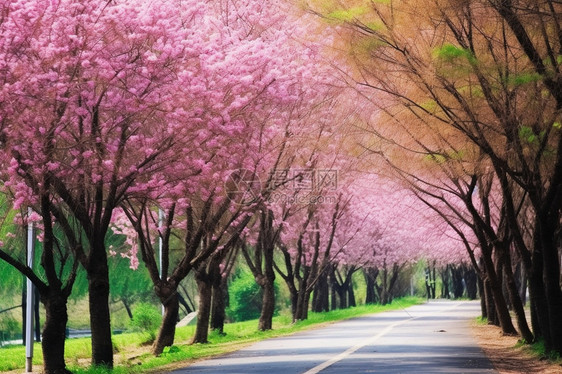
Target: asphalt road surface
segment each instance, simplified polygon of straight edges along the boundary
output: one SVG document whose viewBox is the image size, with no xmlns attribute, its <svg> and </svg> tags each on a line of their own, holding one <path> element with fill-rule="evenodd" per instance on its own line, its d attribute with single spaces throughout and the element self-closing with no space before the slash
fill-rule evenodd
<svg viewBox="0 0 562 374">
<path fill-rule="evenodd" d="M 280 338 L 265 340 L 236 352 L 213 359 L 197 362 L 186 368 L 174 371 L 174 374 L 214 373 L 243 374 L 261 373 L 276 374 L 382 373 L 386 374 L 399 373 L 497 373 L 471 336 L 469 329 L 470 321 L 479 315 L 479 302 L 433 301 L 428 303 L 396 311 L 366 316 L 332 324 L 325 327 Z"/>
</svg>

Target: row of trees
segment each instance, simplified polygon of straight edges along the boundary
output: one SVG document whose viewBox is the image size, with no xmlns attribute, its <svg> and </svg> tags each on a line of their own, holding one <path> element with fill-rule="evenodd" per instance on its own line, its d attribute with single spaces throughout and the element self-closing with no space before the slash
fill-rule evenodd
<svg viewBox="0 0 562 374">
<path fill-rule="evenodd" d="M 295 320 L 306 318 L 309 296 L 333 260 L 344 254 L 369 214 L 352 206 L 351 186 L 328 196 L 342 178 L 332 173 L 353 167 L 337 127 L 346 123 L 341 104 L 339 84 L 322 60 L 321 48 L 307 41 L 315 24 L 297 18 L 291 10 L 258 1 L 174 2 L 159 3 L 137 0 L 109 2 L 63 0 L 3 3 L 0 10 L 0 69 L 2 82 L 0 103 L 2 184 L 7 199 L 18 213 L 14 223 L 22 225 L 33 223 L 41 229 L 41 270 L 27 267 L 22 251 L 6 242 L 0 251 L 0 257 L 28 277 L 39 290 L 46 313 L 43 335 L 44 372 L 65 374 L 64 345 L 68 299 L 79 271 L 87 273 L 92 339 L 92 364 L 113 366 L 109 303 L 108 235 L 112 229 L 126 236 L 129 246 L 124 254 L 136 268 L 139 256 L 149 272 L 156 294 L 166 310 L 153 350 L 156 355 L 173 342 L 178 310 L 178 287 L 182 279 L 193 272 L 199 288 L 199 325 L 194 342 L 206 342 L 211 295 L 220 293 L 234 253 L 239 247 L 263 290 L 264 300 L 259 329 L 272 328 L 274 267 L 281 271 L 292 293 Z M 283 265 L 273 263 L 273 250 L 281 250 L 286 258 Z M 353 267 L 351 260 L 342 257 L 337 263 Z M 326 197 L 332 199 L 329 204 L 317 204 Z M 394 267 L 394 260 L 388 259 L 385 266 Z M 161 267 L 156 252 L 162 251 Z M 172 251 L 182 254 L 173 260 Z"/>
<path fill-rule="evenodd" d="M 1 6 L 0 30 L 3 38 L 0 47 L 1 94 L 2 183 L 15 209 L 31 206 L 34 214 L 20 216 L 21 223 L 37 222 L 41 227 L 42 245 L 41 272 L 36 272 L 21 261 L 21 253 L 4 246 L 0 256 L 31 279 L 38 288 L 47 314 L 43 332 L 44 367 L 47 373 L 66 372 L 64 360 L 64 334 L 67 318 L 66 304 L 79 268 L 86 270 L 89 288 L 93 364 L 113 366 L 113 353 L 108 303 L 109 291 L 106 238 L 112 223 L 122 211 L 138 234 L 137 243 L 166 309 L 163 327 L 174 321 L 177 299 L 170 297 L 178 283 L 192 268 L 203 274 L 206 259 L 216 252 L 226 253 L 250 218 L 252 213 L 223 194 L 225 175 L 236 169 L 264 170 L 276 148 L 289 133 L 288 128 L 324 90 L 314 90 L 314 83 L 320 83 L 325 75 L 314 66 L 316 52 L 289 39 L 304 32 L 281 10 L 256 1 L 239 4 L 231 2 L 171 2 L 159 3 L 132 0 L 107 3 L 66 1 L 8 2 Z M 172 271 L 165 255 L 161 272 L 154 272 L 150 258 L 152 241 L 148 229 L 151 209 L 158 205 L 166 214 L 166 229 L 160 234 L 165 254 L 174 224 L 185 226 L 184 257 Z M 163 328 L 156 347 L 169 343 L 169 329 Z M 299 50 L 299 59 L 288 59 L 292 52 Z"/>
<path fill-rule="evenodd" d="M 465 245 L 474 267 L 483 281 L 488 318 L 501 326 L 505 334 L 517 333 L 508 312 L 508 304 L 514 309 L 519 332 L 526 342 L 544 340 L 548 351 L 562 353 L 560 265 L 560 237 L 562 197 L 562 139 L 560 111 L 562 102 L 560 3 L 554 1 L 494 0 L 448 1 L 425 1 L 355 2 L 344 8 L 337 2 L 310 2 L 311 11 L 337 25 L 337 32 L 345 37 L 349 57 L 356 69 L 347 71 L 349 80 L 356 84 L 358 92 L 379 108 L 364 119 L 364 131 L 373 135 L 365 145 L 378 159 L 387 162 L 427 207 L 435 211 Z M 532 325 L 528 327 L 523 308 L 526 283 L 529 287 Z M 480 254 L 473 253 L 474 243 L 478 243 Z"/>
<path fill-rule="evenodd" d="M 152 351 L 157 354 L 173 343 L 179 310 L 178 286 L 191 273 L 195 278 L 199 294 L 198 323 L 193 342 L 207 342 L 208 327 L 223 329 L 225 285 L 238 253 L 242 256 L 263 292 L 259 329 L 270 329 L 275 304 L 274 279 L 281 276 L 290 292 L 293 320 L 307 319 L 308 310 L 326 310 L 330 293 L 344 306 L 355 301 L 349 284 L 354 271 L 364 270 L 369 301 L 389 302 L 402 268 L 421 258 L 442 267 L 470 262 L 483 282 L 485 313 L 508 333 L 515 332 L 508 311 L 508 303 L 516 312 L 519 329 L 526 341 L 544 337 L 548 350 L 561 351 L 559 235 L 562 161 L 560 142 L 557 5 L 484 1 L 456 2 L 358 2 L 345 10 L 337 3 L 308 4 L 310 12 L 300 13 L 283 3 L 274 5 L 256 0 L 151 2 L 143 0 L 120 0 L 112 2 L 62 0 L 8 3 L 0 5 L 0 103 L 2 186 L 13 209 L 34 212 L 15 216 L 15 224 L 39 224 L 42 243 L 40 270 L 27 267 L 20 250 L 3 242 L 0 257 L 32 280 L 38 288 L 47 314 L 42 337 L 45 373 L 65 373 L 64 344 L 68 300 L 78 272 L 87 273 L 93 365 L 113 366 L 110 319 L 108 254 L 129 257 L 132 268 L 145 267 L 166 312 Z M 526 326 L 521 297 L 523 285 L 515 283 L 514 262 L 527 274 L 531 297 L 532 331 Z M 120 248 L 107 248 L 107 237 L 114 231 L 126 241 Z M 510 301 L 504 298 L 504 278 Z M 492 15 L 498 27 L 487 24 Z"/>
</svg>

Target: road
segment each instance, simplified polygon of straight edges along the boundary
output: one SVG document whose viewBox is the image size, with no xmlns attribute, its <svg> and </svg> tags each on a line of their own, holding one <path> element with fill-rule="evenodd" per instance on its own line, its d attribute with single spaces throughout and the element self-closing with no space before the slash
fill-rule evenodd
<svg viewBox="0 0 562 374">
<path fill-rule="evenodd" d="M 469 329 L 470 321 L 479 315 L 479 302 L 433 301 L 428 303 L 396 311 L 370 315 L 329 325 L 325 327 L 295 334 L 290 336 L 262 341 L 239 351 L 216 358 L 198 362 L 186 368 L 174 371 L 173 374 L 188 374 L 211 373 L 245 374 L 258 373 L 277 374 L 382 373 L 386 374 L 399 373 L 497 373 L 471 336 Z"/>
</svg>

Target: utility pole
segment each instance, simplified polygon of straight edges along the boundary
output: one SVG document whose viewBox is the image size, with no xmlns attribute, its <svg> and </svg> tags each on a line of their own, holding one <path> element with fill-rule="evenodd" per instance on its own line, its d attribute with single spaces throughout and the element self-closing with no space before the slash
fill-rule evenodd
<svg viewBox="0 0 562 374">
<path fill-rule="evenodd" d="M 162 279 L 163 273 L 163 255 L 162 251 L 163 243 L 162 237 L 163 233 L 163 221 L 164 215 L 163 211 L 160 207 L 158 210 L 158 228 L 159 236 L 158 234 L 159 254 L 159 271 L 160 279 Z M 163 317 L 165 313 L 165 308 L 163 304 L 161 306 L 161 313 Z"/>
<path fill-rule="evenodd" d="M 33 325 L 34 321 L 33 317 L 34 309 L 34 305 L 33 284 L 29 278 L 27 278 L 27 282 L 26 289 L 27 287 L 26 302 L 26 329 L 25 334 L 26 340 L 26 365 L 25 369 L 27 373 L 32 372 L 32 368 L 33 348 L 34 344 L 33 333 L 34 330 Z M 32 213 L 31 208 L 28 208 L 27 244 L 27 266 L 32 269 L 33 267 L 33 263 L 35 247 L 34 248 L 35 241 L 33 223 L 29 219 Z"/>
</svg>

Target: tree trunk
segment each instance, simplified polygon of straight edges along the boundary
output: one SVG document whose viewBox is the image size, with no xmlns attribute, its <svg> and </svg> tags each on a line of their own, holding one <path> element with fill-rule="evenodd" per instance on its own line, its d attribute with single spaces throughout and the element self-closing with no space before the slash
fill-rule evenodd
<svg viewBox="0 0 562 374">
<path fill-rule="evenodd" d="M 92 350 L 92 365 L 97 366 L 105 366 L 109 368 L 113 368 L 113 349 L 111 337 L 110 312 L 109 309 L 109 282 L 107 260 L 105 249 L 102 243 L 98 243 L 98 248 L 92 248 L 93 253 L 90 256 L 90 260 L 87 271 L 88 276 L 89 301 Z"/>
<path fill-rule="evenodd" d="M 331 275 L 331 282 L 333 293 L 333 302 L 337 309 L 343 309 L 347 308 L 347 286 L 344 281 L 343 285 L 339 283 L 338 278 L 334 270 Z"/>
<path fill-rule="evenodd" d="M 503 295 L 501 284 L 500 284 L 491 281 L 490 285 L 491 291 L 493 298 L 497 315 L 498 321 L 503 333 L 507 335 L 517 335 L 517 332 L 514 327 L 511 318 L 505 299 Z"/>
<path fill-rule="evenodd" d="M 543 338 L 545 342 L 545 345 L 550 343 L 551 340 L 549 324 L 548 309 L 546 297 L 545 288 L 543 281 L 543 258 L 540 249 L 540 243 L 536 243 L 540 239 L 534 238 L 535 243 L 534 248 L 532 255 L 531 268 L 527 270 L 529 281 L 529 290 L 531 314 L 531 320 L 533 332 L 536 340 Z"/>
<path fill-rule="evenodd" d="M 449 266 L 447 265 L 443 270 L 441 273 L 442 282 L 441 297 L 441 298 L 445 298 L 450 299 L 450 295 L 449 284 L 450 277 L 449 270 Z"/>
<path fill-rule="evenodd" d="M 34 319 L 35 337 L 35 341 L 37 342 L 41 342 L 41 337 L 40 316 L 40 294 L 39 289 L 35 286 L 33 287 L 34 293 Z M 65 298 L 65 305 L 67 302 L 67 298 Z"/>
<path fill-rule="evenodd" d="M 425 281 L 426 291 L 427 298 L 428 300 L 432 298 L 431 295 L 430 279 L 428 273 L 426 273 Z M 382 300 L 381 303 L 382 305 Z"/>
<path fill-rule="evenodd" d="M 562 355 L 562 292 L 560 288 L 560 265 L 559 261 L 557 243 L 555 242 L 557 225 L 559 227 L 559 215 L 553 218 L 557 221 L 552 223 L 552 218 L 544 217 L 542 214 L 537 217 L 539 226 L 540 240 L 542 246 L 543 258 L 543 276 L 547 303 L 550 332 L 550 343 L 545 342 L 546 349 Z"/>
<path fill-rule="evenodd" d="M 427 298 L 430 299 L 435 299 L 436 284 L 435 273 L 435 268 L 433 268 L 433 272 L 429 266 L 426 270 L 425 275 L 425 281 L 427 294 Z M 381 304 L 384 305 L 386 304 L 383 301 L 381 295 Z M 383 278 L 383 288 L 384 286 L 385 281 Z M 386 274 L 386 270 L 384 270 L 384 274 Z"/>
<path fill-rule="evenodd" d="M 483 281 L 484 285 L 484 288 L 486 308 L 486 313 L 488 321 L 488 324 L 499 326 L 499 319 L 498 319 L 495 305 L 492 293 L 490 282 L 487 278 Z"/>
<path fill-rule="evenodd" d="M 308 310 L 310 294 L 311 292 L 307 291 L 307 287 L 310 268 L 305 266 L 302 276 L 299 280 L 298 286 L 297 299 L 297 306 L 293 317 L 293 321 L 306 320 L 308 317 Z"/>
<path fill-rule="evenodd" d="M 392 298 L 390 294 L 390 287 L 393 281 L 388 279 L 388 271 L 386 265 L 385 265 L 382 271 L 382 279 L 379 296 L 381 305 L 386 305 L 390 303 Z M 430 286 L 430 290 L 432 298 L 435 299 L 435 288 Z M 433 277 L 435 277 L 435 273 L 433 273 Z"/>
<path fill-rule="evenodd" d="M 176 287 L 168 286 L 170 287 L 161 287 L 155 290 L 164 307 L 164 316 L 157 337 L 152 346 L 152 353 L 156 356 L 160 356 L 166 346 L 172 346 L 174 342 L 176 326 L 179 314 L 179 299 Z"/>
<path fill-rule="evenodd" d="M 494 264 L 491 258 L 491 254 L 483 250 L 483 258 L 486 270 L 487 280 L 489 283 L 489 289 L 495 305 L 496 314 L 498 321 L 503 333 L 507 335 L 514 335 L 518 333 L 514 328 L 504 296 L 502 288 L 501 278 L 499 278 L 496 272 Z"/>
<path fill-rule="evenodd" d="M 477 282 L 479 290 L 480 298 L 481 314 L 483 319 L 488 319 L 487 304 L 486 297 L 486 293 L 484 287 L 484 283 L 480 276 L 479 276 L 477 280 Z"/>
<path fill-rule="evenodd" d="M 311 293 L 310 291 L 307 291 L 305 287 L 301 287 L 299 290 L 297 306 L 296 313 L 294 319 L 294 321 L 306 320 L 308 317 L 309 302 Z"/>
<path fill-rule="evenodd" d="M 385 294 L 385 300 L 386 304 L 391 304 L 393 299 L 394 299 L 394 285 L 395 287 L 397 280 L 398 282 L 398 275 L 400 275 L 400 266 L 399 266 L 395 263 L 392 267 L 392 273 L 389 280 L 386 281 L 386 286 L 385 284 L 386 289 Z M 434 295 L 435 297 L 435 286 L 433 289 Z M 435 277 L 435 272 L 433 275 L 434 279 Z"/>
<path fill-rule="evenodd" d="M 450 266 L 452 283 L 453 283 L 453 297 L 456 299 L 460 298 L 464 295 L 465 284 L 463 284 L 463 280 L 464 266 L 460 266 L 456 267 L 454 266 Z M 466 279 L 465 282 L 466 284 Z"/>
<path fill-rule="evenodd" d="M 262 250 L 263 250 L 263 270 L 263 277 L 260 277 L 260 282 L 258 282 L 262 288 L 263 292 L 262 297 L 262 307 L 257 329 L 261 331 L 272 330 L 272 321 L 275 310 L 275 292 L 274 283 L 275 279 L 274 262 L 273 256 L 274 252 L 275 244 L 273 237 L 272 238 L 273 213 L 269 211 L 266 218 L 262 218 L 264 227 Z"/>
<path fill-rule="evenodd" d="M 260 227 L 253 264 L 249 257 L 245 255 L 247 261 L 258 284 L 261 288 L 262 292 L 262 305 L 258 325 L 258 331 L 264 331 L 272 329 L 272 321 L 275 310 L 275 288 L 274 283 L 275 279 L 274 260 L 273 256 L 278 232 L 273 229 L 273 212 L 267 208 L 261 211 Z M 286 253 L 285 261 L 288 266 L 290 260 Z M 292 280 L 287 278 L 286 280 L 289 284 Z"/>
<path fill-rule="evenodd" d="M 514 311 L 521 336 L 527 343 L 531 343 L 534 341 L 534 337 L 529 328 L 526 318 L 525 313 L 514 278 L 511 266 L 511 257 L 508 248 L 502 249 L 501 260 L 503 266 L 508 292 L 513 310 Z"/>
<path fill-rule="evenodd" d="M 213 282 L 212 291 L 212 296 L 211 319 L 210 325 L 211 329 L 218 332 L 219 334 L 224 335 L 224 326 L 226 315 L 225 311 L 228 293 L 228 283 L 226 277 L 221 276 L 220 271 L 220 267 L 217 267 L 217 273 L 213 276 L 216 277 Z"/>
<path fill-rule="evenodd" d="M 432 268 L 431 287 L 432 295 L 432 299 L 435 299 L 436 297 L 436 275 L 435 260 Z"/>
<path fill-rule="evenodd" d="M 376 297 L 375 286 L 375 282 L 378 275 L 378 270 L 371 268 L 363 269 L 363 272 L 366 284 L 366 293 L 365 304 L 374 304 L 377 302 Z"/>
<path fill-rule="evenodd" d="M 514 279 L 522 304 L 526 305 L 527 301 L 526 297 L 527 289 L 527 285 L 526 268 L 522 258 L 518 250 L 511 253 L 512 257 L 512 271 L 514 275 Z M 515 248 L 517 249 L 517 245 Z"/>
<path fill-rule="evenodd" d="M 121 301 L 123 304 L 125 308 L 129 318 L 131 320 L 133 319 L 133 315 L 129 304 L 125 298 L 122 298 Z"/>
<path fill-rule="evenodd" d="M 330 310 L 336 310 L 337 308 L 337 296 L 336 287 L 337 287 L 334 281 L 332 280 L 330 284 L 331 284 L 331 289 L 330 294 L 331 292 L 331 297 Z"/>
<path fill-rule="evenodd" d="M 339 309 L 346 309 L 348 306 L 347 302 L 346 287 L 343 285 L 338 285 L 337 290 L 337 292 L 339 300 Z"/>
<path fill-rule="evenodd" d="M 296 311 L 297 311 L 298 297 L 298 293 L 296 287 L 295 288 L 293 283 L 287 288 L 289 288 L 291 303 L 291 311 L 293 318 L 293 322 L 295 321 Z"/>
<path fill-rule="evenodd" d="M 210 280 L 204 269 L 196 271 L 196 282 L 198 287 L 199 301 L 196 329 L 192 342 L 192 344 L 199 343 L 208 343 L 208 337 L 210 314 L 212 295 L 212 288 Z"/>
<path fill-rule="evenodd" d="M 464 276 L 466 290 L 468 298 L 471 300 L 475 300 L 477 298 L 478 288 L 477 286 L 478 282 L 478 276 L 475 270 L 471 267 L 469 267 L 465 268 L 463 278 Z"/>
<path fill-rule="evenodd" d="M 315 286 L 312 309 L 315 312 L 325 312 L 329 311 L 329 293 L 330 291 L 328 281 L 328 276 L 325 270 L 320 276 L 316 285 Z"/>
<path fill-rule="evenodd" d="M 44 374 L 68 374 L 72 373 L 66 369 L 64 357 L 65 341 L 66 325 L 68 320 L 67 307 L 67 298 L 57 292 L 52 292 L 48 295 L 42 295 L 42 301 L 45 307 L 46 318 L 43 330 L 43 341 L 42 345 Z"/>
<path fill-rule="evenodd" d="M 194 311 L 185 299 L 179 292 L 178 295 L 178 300 L 181 306 L 183 306 L 185 310 L 186 314 L 192 313 Z"/>
<path fill-rule="evenodd" d="M 506 285 L 506 278 L 504 273 L 504 269 L 503 262 L 501 258 L 501 251 L 497 250 L 496 253 L 495 265 L 496 277 L 500 284 L 502 294 L 506 304 L 508 311 L 511 311 L 513 308 L 510 302 L 508 291 Z"/>
<path fill-rule="evenodd" d="M 275 308 L 275 291 L 274 287 L 273 280 L 266 276 L 264 278 L 265 282 L 264 282 L 262 287 L 263 291 L 262 298 L 262 305 L 261 312 L 258 324 L 258 330 L 262 331 L 271 330 L 272 328 L 272 319 L 274 314 Z"/>
<path fill-rule="evenodd" d="M 353 286 L 353 282 L 350 281 L 347 287 L 348 303 L 349 307 L 353 307 L 357 306 L 354 291 Z"/>
<path fill-rule="evenodd" d="M 22 290 L 21 305 L 22 327 L 22 332 L 21 330 L 22 338 L 22 345 L 26 347 L 26 325 L 27 317 L 26 319 L 27 311 L 27 287 L 23 287 Z M 27 278 L 24 275 L 23 279 L 24 279 L 23 283 L 25 286 Z"/>
<path fill-rule="evenodd" d="M 527 293 L 527 284 L 528 280 L 527 279 L 525 267 L 521 261 L 519 261 L 516 266 L 514 276 L 520 299 L 523 305 L 526 305 L 527 301 L 526 295 Z"/>
<path fill-rule="evenodd" d="M 321 289 L 322 285 L 320 281 L 319 282 L 318 281 L 314 287 L 314 289 L 312 295 L 312 304 L 311 308 L 313 312 L 318 312 L 322 311 L 321 302 L 321 295 L 322 291 Z"/>
</svg>

